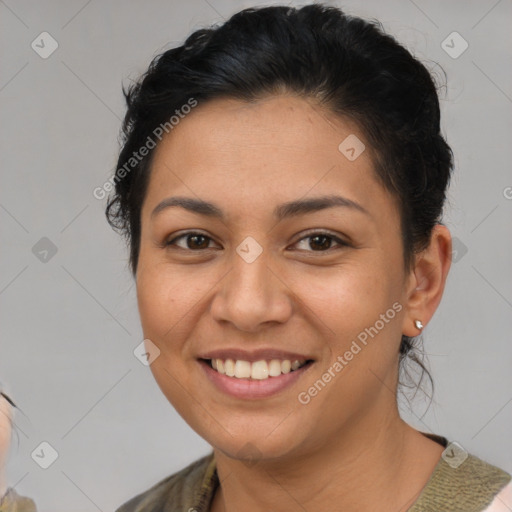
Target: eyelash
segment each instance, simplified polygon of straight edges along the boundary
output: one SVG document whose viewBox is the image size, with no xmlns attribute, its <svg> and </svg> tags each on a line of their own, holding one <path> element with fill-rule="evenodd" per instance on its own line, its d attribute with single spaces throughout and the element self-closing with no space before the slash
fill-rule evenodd
<svg viewBox="0 0 512 512">
<path fill-rule="evenodd" d="M 316 236 L 324 236 L 339 244 L 338 248 L 349 247 L 349 244 L 338 237 L 337 236 L 325 231 L 313 231 L 308 233 L 296 242 L 294 245 L 307 239 L 312 238 Z M 199 235 L 211 241 L 214 239 L 200 232 L 193 231 L 189 231 L 180 235 L 176 237 L 171 240 L 164 242 L 164 247 L 168 247 L 175 246 L 176 241 L 189 236 L 195 235 Z M 200 252 L 209 249 L 208 247 L 205 249 L 197 249 L 195 250 L 186 248 L 186 249 L 180 247 L 178 248 L 185 251 L 194 252 Z M 315 251 L 311 250 L 305 252 L 325 253 L 337 248 L 330 247 L 326 250 Z"/>
</svg>

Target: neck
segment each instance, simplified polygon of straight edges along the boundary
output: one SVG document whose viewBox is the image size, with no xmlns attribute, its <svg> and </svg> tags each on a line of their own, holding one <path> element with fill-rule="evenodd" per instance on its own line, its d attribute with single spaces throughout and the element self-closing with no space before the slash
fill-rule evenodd
<svg viewBox="0 0 512 512">
<path fill-rule="evenodd" d="M 332 508 L 332 502 L 336 503 L 336 508 L 345 512 L 360 512 L 364 510 L 374 510 L 400 512 L 406 511 L 416 499 L 427 482 L 441 455 L 443 448 L 406 424 L 396 410 L 394 415 L 383 424 L 381 411 L 339 432 L 335 432 L 328 442 L 324 439 L 321 447 L 316 446 L 306 453 L 302 449 L 299 457 L 291 456 L 275 461 L 260 461 L 253 466 L 248 466 L 215 450 L 218 475 L 221 483 L 212 505 L 211 512 L 234 512 L 242 509 L 246 512 L 269 510 L 276 512 L 289 511 L 291 502 L 294 509 L 317 510 Z"/>
</svg>

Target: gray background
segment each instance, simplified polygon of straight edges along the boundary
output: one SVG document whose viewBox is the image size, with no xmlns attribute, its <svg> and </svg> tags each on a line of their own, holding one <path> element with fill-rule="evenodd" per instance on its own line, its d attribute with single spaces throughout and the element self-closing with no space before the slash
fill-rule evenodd
<svg viewBox="0 0 512 512">
<path fill-rule="evenodd" d="M 113 510 L 124 501 L 209 451 L 209 446 L 186 425 L 163 397 L 149 370 L 134 357 L 133 350 L 142 341 L 133 283 L 127 268 L 127 255 L 123 243 L 104 221 L 104 202 L 94 199 L 92 189 L 103 184 L 113 170 L 118 150 L 117 136 L 124 110 L 120 84 L 144 71 L 154 55 L 177 44 L 191 31 L 226 18 L 236 11 L 263 2 L 216 0 L 125 2 L 117 0 L 30 1 L 0 0 L 1 74 L 0 80 L 2 180 L 0 203 L 2 270 L 0 280 L 1 329 L 0 378 L 19 406 L 8 466 L 9 482 L 19 493 L 33 497 L 42 512 Z M 512 326 L 511 233 L 512 191 L 511 156 L 512 90 L 511 41 L 512 1 L 379 1 L 331 2 L 354 14 L 381 20 L 384 26 L 442 78 L 437 62 L 447 72 L 448 89 L 442 91 L 443 130 L 455 152 L 456 167 L 445 218 L 458 247 L 440 309 L 425 331 L 426 350 L 436 385 L 434 402 L 424 416 L 427 402 L 421 395 L 403 415 L 417 428 L 447 436 L 477 455 L 512 473 L 512 352 L 510 334 Z M 54 447 L 59 456 L 48 469 L 42 469 L 30 455 L 44 440 Z M 43 30 L 50 33 L 60 47 L 45 60 L 30 47 Z M 470 44 L 459 58 L 449 57 L 440 44 L 455 30 Z M 41 262 L 34 247 L 45 236 L 58 248 Z"/>
</svg>

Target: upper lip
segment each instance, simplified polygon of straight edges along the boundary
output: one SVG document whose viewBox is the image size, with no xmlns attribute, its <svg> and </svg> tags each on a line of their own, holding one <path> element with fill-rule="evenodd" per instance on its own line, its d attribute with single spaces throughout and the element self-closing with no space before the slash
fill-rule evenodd
<svg viewBox="0 0 512 512">
<path fill-rule="evenodd" d="M 209 351 L 199 356 L 200 359 L 219 359 L 224 360 L 228 359 L 237 360 L 244 360 L 249 362 L 253 362 L 263 360 L 270 360 L 274 359 L 283 360 L 311 360 L 312 358 L 306 355 L 277 349 L 261 349 L 250 351 L 233 348 L 231 349 L 222 349 Z"/>
</svg>

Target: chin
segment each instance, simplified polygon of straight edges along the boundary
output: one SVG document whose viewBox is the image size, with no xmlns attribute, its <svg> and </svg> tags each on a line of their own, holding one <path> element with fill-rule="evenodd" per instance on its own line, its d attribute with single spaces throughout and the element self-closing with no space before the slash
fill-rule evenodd
<svg viewBox="0 0 512 512">
<path fill-rule="evenodd" d="M 241 461 L 249 465 L 257 463 L 259 461 L 275 459 L 283 459 L 290 455 L 294 451 L 295 443 L 289 439 L 275 439 L 271 440 L 255 436 L 249 436 L 245 435 L 235 439 L 224 439 L 214 444 L 214 439 L 210 443 L 214 448 L 230 458 Z"/>
<path fill-rule="evenodd" d="M 284 458 L 300 451 L 305 450 L 311 436 L 307 436 L 307 428 L 297 428 L 297 423 L 286 421 L 281 417 L 278 422 L 274 417 L 272 422 L 262 421 L 258 426 L 258 422 L 250 418 L 235 425 L 230 425 L 226 432 L 217 422 L 213 426 L 210 421 L 206 426 L 201 420 L 201 424 L 190 421 L 189 425 L 214 448 L 230 458 L 248 462 L 266 459 L 276 459 Z M 273 425 L 270 429 L 269 424 Z"/>
</svg>

